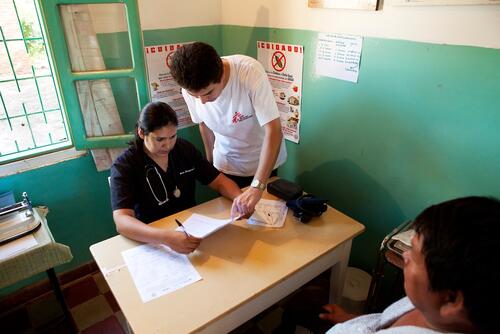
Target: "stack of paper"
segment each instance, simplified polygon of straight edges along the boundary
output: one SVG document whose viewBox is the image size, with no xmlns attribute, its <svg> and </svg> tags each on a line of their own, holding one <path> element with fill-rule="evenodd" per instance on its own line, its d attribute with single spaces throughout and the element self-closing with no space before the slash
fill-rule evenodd
<svg viewBox="0 0 500 334">
<path fill-rule="evenodd" d="M 192 214 L 183 224 L 185 229 L 187 233 L 195 237 L 200 238 L 204 238 L 231 223 L 233 221 L 230 219 L 217 219 L 198 214 Z M 183 231 L 180 227 L 175 230 L 178 231 Z"/>
<path fill-rule="evenodd" d="M 166 294 L 184 287 L 201 279 L 201 277 L 191 263 L 186 255 L 180 254 L 163 245 L 144 244 L 122 252 L 122 255 L 132 277 L 134 283 L 139 292 L 141 299 L 145 303 Z"/>
</svg>

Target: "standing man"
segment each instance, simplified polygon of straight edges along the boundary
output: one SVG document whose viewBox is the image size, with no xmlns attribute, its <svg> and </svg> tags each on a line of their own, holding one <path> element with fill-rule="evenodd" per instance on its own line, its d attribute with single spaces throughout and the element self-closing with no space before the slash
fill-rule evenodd
<svg viewBox="0 0 500 334">
<path fill-rule="evenodd" d="M 193 122 L 198 123 L 205 149 L 207 159 L 219 170 L 232 179 L 241 187 L 251 185 L 248 189 L 234 200 L 231 215 L 235 216 L 246 215 L 252 212 L 266 187 L 266 180 L 271 176 L 276 175 L 276 168 L 286 161 L 286 150 L 282 133 L 279 113 L 268 78 L 261 64 L 253 58 L 242 55 L 234 55 L 221 58 L 213 47 L 200 41 L 180 47 L 172 56 L 171 73 L 174 79 L 182 88 L 182 93 L 190 112 Z"/>
</svg>

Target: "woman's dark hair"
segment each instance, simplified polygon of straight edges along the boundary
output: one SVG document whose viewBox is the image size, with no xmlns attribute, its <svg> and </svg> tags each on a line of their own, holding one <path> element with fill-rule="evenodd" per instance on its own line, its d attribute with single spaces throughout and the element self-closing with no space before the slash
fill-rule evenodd
<svg viewBox="0 0 500 334">
<path fill-rule="evenodd" d="M 423 236 L 422 252 L 424 256 L 431 291 L 445 291 L 462 292 L 464 297 L 464 305 L 470 320 L 481 333 L 498 333 L 498 303 L 500 299 L 500 251 L 498 239 L 500 234 L 500 201 L 493 198 L 481 197 L 465 197 L 444 202 L 427 208 L 415 219 L 413 226 L 418 234 Z"/>
<path fill-rule="evenodd" d="M 169 125 L 178 126 L 178 120 L 175 111 L 167 104 L 163 102 L 150 102 L 143 108 L 139 116 L 139 118 L 136 124 L 135 139 L 130 144 L 134 145 L 137 147 L 142 147 L 143 141 L 138 134 L 138 130 L 141 129 L 145 136 L 152 132 L 163 127 Z"/>
<path fill-rule="evenodd" d="M 191 44 L 187 44 L 177 49 L 173 55 L 170 69 L 172 77 L 181 87 L 189 91 L 198 91 L 207 87 L 211 84 L 221 82 L 223 71 L 223 64 L 221 59 L 217 52 L 211 45 L 200 42 L 196 42 Z"/>
</svg>

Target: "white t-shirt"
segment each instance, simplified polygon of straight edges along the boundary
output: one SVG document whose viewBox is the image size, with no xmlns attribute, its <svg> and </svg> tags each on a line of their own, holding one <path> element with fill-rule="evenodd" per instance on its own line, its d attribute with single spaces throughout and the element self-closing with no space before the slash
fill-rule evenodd
<svg viewBox="0 0 500 334">
<path fill-rule="evenodd" d="M 222 57 L 230 63 L 230 75 L 227 83 L 220 95 L 215 101 L 202 104 L 200 99 L 193 97 L 183 89 L 182 93 L 190 112 L 193 122 L 198 123 L 202 122 L 213 131 L 215 138 L 213 157 L 213 164 L 218 170 L 232 175 L 243 176 L 253 176 L 257 170 L 265 132 L 263 126 L 267 123 L 280 117 L 268 78 L 261 64 L 253 58 L 242 55 Z M 283 138 L 275 168 L 284 163 L 287 155 Z"/>
</svg>

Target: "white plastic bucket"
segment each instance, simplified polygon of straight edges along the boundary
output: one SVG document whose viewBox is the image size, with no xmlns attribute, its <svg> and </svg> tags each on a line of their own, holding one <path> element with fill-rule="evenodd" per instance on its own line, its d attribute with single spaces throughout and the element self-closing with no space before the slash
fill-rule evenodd
<svg viewBox="0 0 500 334">
<path fill-rule="evenodd" d="M 360 314 L 363 313 L 364 308 L 368 295 L 370 285 L 371 281 L 371 275 L 360 269 L 352 267 L 347 267 L 345 281 L 342 296 L 340 304 L 347 312 Z"/>
</svg>

